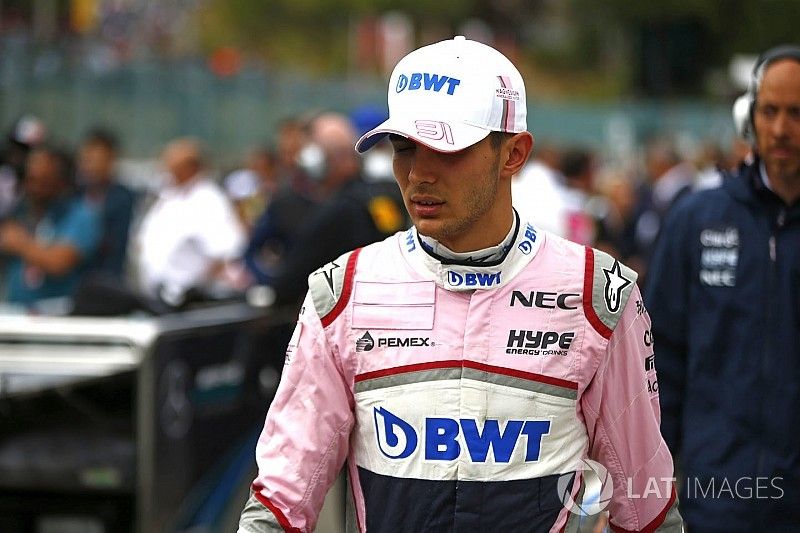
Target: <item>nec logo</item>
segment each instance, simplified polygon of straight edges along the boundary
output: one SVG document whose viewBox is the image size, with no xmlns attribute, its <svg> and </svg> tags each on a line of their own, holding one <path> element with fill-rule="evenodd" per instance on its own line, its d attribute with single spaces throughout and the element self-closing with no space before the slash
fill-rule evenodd
<svg viewBox="0 0 800 533">
<path fill-rule="evenodd" d="M 578 302 L 574 301 L 568 303 L 567 299 L 573 297 L 579 297 L 580 295 L 576 293 L 562 293 L 535 291 L 531 291 L 526 294 L 520 291 L 513 291 L 511 297 L 510 306 L 513 307 L 517 304 L 527 307 L 534 307 L 549 309 L 553 309 L 557 307 L 566 310 L 578 309 Z"/>
<path fill-rule="evenodd" d="M 421 338 L 412 337 L 408 338 L 378 338 L 378 347 L 419 347 L 423 346 L 427 347 L 432 346 L 429 338 Z"/>
<path fill-rule="evenodd" d="M 456 87 L 462 82 L 458 79 L 438 74 L 426 73 L 413 73 L 408 76 L 404 74 L 400 75 L 397 81 L 396 88 L 396 92 L 399 93 L 407 89 L 411 91 L 422 89 L 428 91 L 440 92 L 446 84 L 447 88 L 446 93 L 453 96 Z"/>
<path fill-rule="evenodd" d="M 479 429 L 478 420 L 467 418 L 458 419 L 435 417 L 425 418 L 424 428 L 420 428 L 419 433 L 411 424 L 384 408 L 375 407 L 374 416 L 377 444 L 382 454 L 391 459 L 406 459 L 416 452 L 418 448 L 422 449 L 425 461 L 453 461 L 459 459 L 466 451 L 470 461 L 474 463 L 485 463 L 489 461 L 489 451 L 493 453 L 494 463 L 509 463 L 521 437 L 525 436 L 525 463 L 539 460 L 542 437 L 550 431 L 550 421 L 534 420 L 508 420 L 503 429 L 497 419 L 487 419 Z M 421 438 L 425 441 L 420 443 Z"/>
<path fill-rule="evenodd" d="M 448 271 L 448 282 L 450 286 L 457 287 L 465 286 L 466 287 L 487 287 L 500 284 L 500 272 L 492 273 L 469 273 L 461 274 L 454 271 Z"/>
</svg>

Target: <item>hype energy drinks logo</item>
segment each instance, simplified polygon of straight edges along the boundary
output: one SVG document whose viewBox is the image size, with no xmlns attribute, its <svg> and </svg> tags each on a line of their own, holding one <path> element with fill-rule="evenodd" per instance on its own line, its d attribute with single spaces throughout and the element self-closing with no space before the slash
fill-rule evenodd
<svg viewBox="0 0 800 533">
<path fill-rule="evenodd" d="M 557 492 L 562 503 L 571 513 L 581 516 L 591 516 L 602 512 L 609 504 L 613 494 L 613 484 L 610 474 L 602 464 L 589 459 L 582 459 L 575 468 L 576 472 L 581 471 L 583 475 L 584 493 L 580 501 L 575 501 L 571 493 L 573 486 L 574 473 L 561 474 L 557 482 Z"/>
</svg>

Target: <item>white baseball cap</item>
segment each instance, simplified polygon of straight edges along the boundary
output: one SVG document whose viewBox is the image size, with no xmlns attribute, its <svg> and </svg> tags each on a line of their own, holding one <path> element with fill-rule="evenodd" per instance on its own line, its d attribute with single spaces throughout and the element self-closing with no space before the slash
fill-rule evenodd
<svg viewBox="0 0 800 533">
<path fill-rule="evenodd" d="M 354 147 L 362 154 L 391 132 L 410 138 L 436 151 L 451 152 L 462 150 L 482 140 L 492 131 L 517 133 L 527 130 L 525 89 L 522 77 L 517 69 L 502 53 L 487 45 L 458 36 L 453 39 L 443 41 L 414 50 L 399 61 L 391 74 L 388 90 L 389 119 L 362 136 Z"/>
</svg>

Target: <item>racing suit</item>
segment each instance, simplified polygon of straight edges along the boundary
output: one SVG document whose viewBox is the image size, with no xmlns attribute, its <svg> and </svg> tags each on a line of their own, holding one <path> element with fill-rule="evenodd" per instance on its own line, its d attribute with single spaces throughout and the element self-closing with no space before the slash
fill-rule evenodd
<svg viewBox="0 0 800 533">
<path fill-rule="evenodd" d="M 349 485 L 348 528 L 360 531 L 577 531 L 579 516 L 570 512 L 584 487 L 586 464 L 601 476 L 612 527 L 619 531 L 681 531 L 670 454 L 660 435 L 657 387 L 649 320 L 635 282 L 636 273 L 604 254 L 546 233 L 517 220 L 510 245 L 501 259 L 479 265 L 447 262 L 425 250 L 414 228 L 338 258 L 309 276 L 309 291 L 288 349 L 282 380 L 255 451 L 260 469 L 240 522 L 240 531 L 313 531 L 324 497 L 346 460 Z"/>
</svg>

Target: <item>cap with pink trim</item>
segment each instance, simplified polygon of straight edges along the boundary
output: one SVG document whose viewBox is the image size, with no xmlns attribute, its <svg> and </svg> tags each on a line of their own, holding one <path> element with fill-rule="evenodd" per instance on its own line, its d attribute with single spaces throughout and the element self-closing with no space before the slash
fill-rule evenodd
<svg viewBox="0 0 800 533">
<path fill-rule="evenodd" d="M 362 136 L 354 147 L 362 154 L 388 134 L 393 133 L 410 138 L 436 151 L 453 152 L 464 149 L 482 140 L 492 131 L 517 133 L 527 130 L 525 89 L 522 77 L 517 69 L 502 53 L 487 45 L 458 36 L 451 40 L 443 41 L 414 50 L 399 61 L 391 74 L 388 90 L 389 119 Z"/>
</svg>

